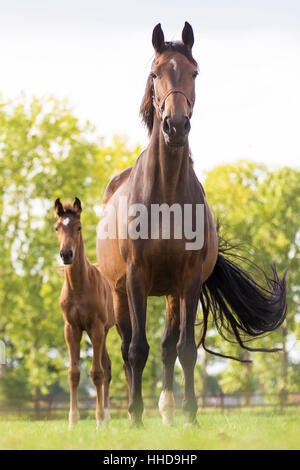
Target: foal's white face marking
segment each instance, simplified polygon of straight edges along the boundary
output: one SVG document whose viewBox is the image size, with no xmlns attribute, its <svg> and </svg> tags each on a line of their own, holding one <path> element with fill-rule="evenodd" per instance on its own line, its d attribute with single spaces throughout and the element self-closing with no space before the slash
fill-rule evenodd
<svg viewBox="0 0 300 470">
<path fill-rule="evenodd" d="M 177 68 L 177 64 L 174 58 L 173 57 L 170 61 L 170 62 L 172 65 L 175 72 Z"/>
<path fill-rule="evenodd" d="M 63 225 L 67 226 L 69 224 L 70 220 L 70 218 L 68 217 L 64 219 L 62 223 L 63 223 Z"/>
</svg>

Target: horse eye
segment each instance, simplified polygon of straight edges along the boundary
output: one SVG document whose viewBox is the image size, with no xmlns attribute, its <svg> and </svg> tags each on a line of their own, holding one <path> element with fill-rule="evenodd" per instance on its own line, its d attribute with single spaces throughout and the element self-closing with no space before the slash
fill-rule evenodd
<svg viewBox="0 0 300 470">
<path fill-rule="evenodd" d="M 192 74 L 192 78 L 195 79 L 198 75 L 198 71 L 197 71 Z"/>
<path fill-rule="evenodd" d="M 59 228 L 55 227 L 56 232 L 59 230 L 57 229 Z"/>
<path fill-rule="evenodd" d="M 156 79 L 157 77 L 157 75 L 153 72 L 150 73 L 151 78 Z"/>
<path fill-rule="evenodd" d="M 82 231 L 81 230 L 81 227 L 78 227 L 78 232 Z"/>
</svg>

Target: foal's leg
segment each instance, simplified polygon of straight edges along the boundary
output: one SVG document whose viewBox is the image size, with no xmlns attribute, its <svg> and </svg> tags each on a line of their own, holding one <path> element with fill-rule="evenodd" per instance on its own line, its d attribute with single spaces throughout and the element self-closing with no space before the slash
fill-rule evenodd
<svg viewBox="0 0 300 470">
<path fill-rule="evenodd" d="M 149 351 L 149 346 L 147 341 L 145 328 L 147 296 L 141 274 L 135 266 L 130 265 L 127 268 L 126 286 L 127 290 L 130 315 L 132 330 L 132 336 L 129 351 L 129 362 L 132 372 L 132 379 L 129 408 L 129 412 L 132 422 L 137 425 L 142 425 L 142 418 L 144 406 L 142 396 L 142 375 L 147 359 Z"/>
<path fill-rule="evenodd" d="M 196 279 L 181 298 L 180 301 L 180 335 L 177 347 L 178 356 L 183 369 L 185 381 L 183 408 L 186 417 L 187 423 L 196 423 L 197 403 L 194 387 L 194 370 L 197 358 L 197 349 L 195 339 L 194 328 L 201 286 L 201 279 Z"/>
<path fill-rule="evenodd" d="M 78 389 L 80 378 L 80 369 L 79 365 L 80 357 L 80 343 L 82 335 L 81 329 L 72 327 L 69 323 L 65 323 L 64 329 L 65 339 L 68 347 L 69 357 L 68 379 L 69 383 L 70 391 L 70 400 L 69 423 L 69 428 L 73 427 L 77 422 L 79 418 L 78 403 Z"/>
<path fill-rule="evenodd" d="M 175 403 L 173 393 L 173 387 L 174 367 L 177 356 L 177 351 L 176 347 L 179 337 L 180 305 L 178 297 L 170 295 L 166 297 L 167 302 L 166 309 L 166 322 L 162 342 L 163 379 L 163 389 L 160 396 L 159 403 L 159 408 L 162 418 L 164 424 L 173 424 L 174 420 Z"/>
<path fill-rule="evenodd" d="M 96 415 L 97 427 L 105 424 L 104 417 L 104 405 L 103 401 L 104 389 L 104 371 L 102 363 L 102 359 L 104 343 L 105 334 L 104 327 L 101 322 L 97 322 L 93 327 L 87 331 L 92 343 L 93 350 L 93 354 L 92 365 L 90 372 L 91 378 L 94 384 L 96 392 Z"/>
<path fill-rule="evenodd" d="M 121 348 L 124 364 L 124 368 L 130 394 L 131 384 L 131 368 L 129 362 L 128 353 L 131 340 L 132 333 L 128 302 L 127 294 L 123 294 L 115 291 L 113 293 L 113 302 L 114 312 L 116 323 L 117 329 L 120 335 L 122 340 L 122 344 Z"/>
<path fill-rule="evenodd" d="M 105 336 L 105 340 L 102 355 L 102 362 L 104 370 L 104 422 L 106 422 L 110 420 L 109 406 L 109 388 L 111 380 L 111 362 L 107 351 L 105 342 L 106 342 L 106 332 Z"/>
</svg>

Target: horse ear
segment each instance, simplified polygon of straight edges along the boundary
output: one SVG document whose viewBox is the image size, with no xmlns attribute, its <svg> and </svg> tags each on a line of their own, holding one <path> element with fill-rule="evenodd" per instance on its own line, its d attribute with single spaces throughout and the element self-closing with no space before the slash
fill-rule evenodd
<svg viewBox="0 0 300 470">
<path fill-rule="evenodd" d="M 186 21 L 182 32 L 182 41 L 184 45 L 191 49 L 194 43 L 194 36 L 192 26 L 187 22 Z"/>
<path fill-rule="evenodd" d="M 59 217 L 63 215 L 64 214 L 64 210 L 59 198 L 57 198 L 55 202 L 54 209 L 55 209 L 55 213 L 56 217 Z"/>
<path fill-rule="evenodd" d="M 81 201 L 76 197 L 75 196 L 75 200 L 73 204 L 73 207 L 76 213 L 77 212 L 79 215 L 82 212 Z"/>
<path fill-rule="evenodd" d="M 152 39 L 152 43 L 154 48 L 156 52 L 160 52 L 160 50 L 164 44 L 164 34 L 162 30 L 161 25 L 159 22 L 154 28 L 153 30 Z"/>
</svg>

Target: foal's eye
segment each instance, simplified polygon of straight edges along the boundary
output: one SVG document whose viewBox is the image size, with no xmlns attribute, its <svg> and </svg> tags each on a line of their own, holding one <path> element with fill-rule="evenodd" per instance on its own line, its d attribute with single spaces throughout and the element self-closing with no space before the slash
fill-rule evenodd
<svg viewBox="0 0 300 470">
<path fill-rule="evenodd" d="M 81 227 L 78 227 L 78 232 L 82 231 L 81 230 Z"/>
<path fill-rule="evenodd" d="M 56 232 L 59 230 L 57 229 L 59 228 L 55 227 Z"/>
<path fill-rule="evenodd" d="M 157 77 L 157 75 L 153 72 L 150 73 L 151 78 L 156 79 Z"/>
<path fill-rule="evenodd" d="M 196 71 L 192 74 L 192 78 L 195 79 L 198 75 L 198 71 Z"/>
</svg>

